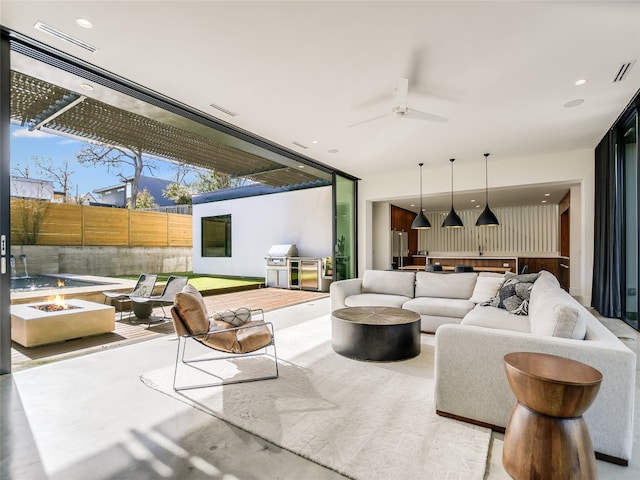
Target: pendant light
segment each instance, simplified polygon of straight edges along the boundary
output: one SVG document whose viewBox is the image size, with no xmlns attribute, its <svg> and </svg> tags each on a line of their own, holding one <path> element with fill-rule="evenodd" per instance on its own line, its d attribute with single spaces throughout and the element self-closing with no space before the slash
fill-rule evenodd
<svg viewBox="0 0 640 480">
<path fill-rule="evenodd" d="M 442 225 L 443 228 L 461 228 L 464 226 L 462 221 L 454 209 L 453 202 L 453 163 L 455 159 L 450 159 L 451 165 L 451 207 L 450 211 L 444 221 Z"/>
<path fill-rule="evenodd" d="M 422 197 L 422 169 L 423 163 L 419 163 L 420 171 L 420 210 L 412 223 L 411 228 L 414 229 L 430 229 L 431 225 L 429 221 L 424 214 L 423 210 Z"/>
<path fill-rule="evenodd" d="M 476 222 L 476 226 L 498 226 L 499 222 L 497 218 L 491 210 L 489 206 L 488 199 L 488 168 L 487 164 L 489 153 L 485 153 L 485 196 L 486 204 L 485 208 L 481 214 L 478 218 Z"/>
</svg>

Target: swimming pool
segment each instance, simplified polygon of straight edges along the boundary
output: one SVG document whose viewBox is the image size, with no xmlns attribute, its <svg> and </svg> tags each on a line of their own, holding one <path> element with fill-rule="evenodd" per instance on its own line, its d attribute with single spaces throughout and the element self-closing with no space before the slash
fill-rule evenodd
<svg viewBox="0 0 640 480">
<path fill-rule="evenodd" d="M 107 285 L 109 283 L 76 279 L 61 275 L 32 275 L 21 277 L 12 277 L 10 289 L 12 293 L 23 292 L 28 292 L 42 290 L 60 289 L 78 287 L 83 287 L 103 285 Z"/>
</svg>

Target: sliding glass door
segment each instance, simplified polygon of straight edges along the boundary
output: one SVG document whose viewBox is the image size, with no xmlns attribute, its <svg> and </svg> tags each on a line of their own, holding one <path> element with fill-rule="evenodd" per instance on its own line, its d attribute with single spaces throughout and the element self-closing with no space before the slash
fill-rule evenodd
<svg viewBox="0 0 640 480">
<path fill-rule="evenodd" d="M 334 212 L 334 257 L 335 261 L 334 280 L 341 280 L 357 277 L 356 263 L 357 259 L 357 237 L 356 220 L 357 184 L 355 180 L 334 174 L 333 178 Z"/>
</svg>

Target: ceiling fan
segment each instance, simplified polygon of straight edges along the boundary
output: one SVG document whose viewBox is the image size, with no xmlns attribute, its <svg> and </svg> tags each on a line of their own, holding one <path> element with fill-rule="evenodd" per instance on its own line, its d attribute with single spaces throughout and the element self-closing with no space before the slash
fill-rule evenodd
<svg viewBox="0 0 640 480">
<path fill-rule="evenodd" d="M 409 108 L 407 105 L 408 87 L 408 78 L 400 78 L 395 93 L 396 105 L 392 107 L 390 111 L 384 114 L 348 125 L 349 128 L 360 125 L 387 117 L 408 118 L 420 120 L 432 121 L 444 123 L 448 121 L 448 119 L 440 116 L 417 110 Z"/>
</svg>

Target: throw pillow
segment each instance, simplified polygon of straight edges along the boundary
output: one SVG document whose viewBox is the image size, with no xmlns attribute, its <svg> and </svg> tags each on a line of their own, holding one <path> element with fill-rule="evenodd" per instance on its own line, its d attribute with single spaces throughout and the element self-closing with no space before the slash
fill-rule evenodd
<svg viewBox="0 0 640 480">
<path fill-rule="evenodd" d="M 477 279 L 470 301 L 477 304 L 487 302 L 493 299 L 497 294 L 505 281 L 504 275 L 482 275 L 486 272 L 481 272 Z"/>
<path fill-rule="evenodd" d="M 505 309 L 509 312 L 518 315 L 528 315 L 528 306 L 533 283 L 539 274 L 528 274 L 526 275 L 510 275 L 505 281 L 499 292 L 490 303 L 491 306 Z"/>
<path fill-rule="evenodd" d="M 247 322 L 251 320 L 251 310 L 243 307 L 235 310 L 228 310 L 221 312 L 219 312 L 214 315 L 214 319 L 223 321 L 237 327 L 244 325 Z"/>
</svg>

